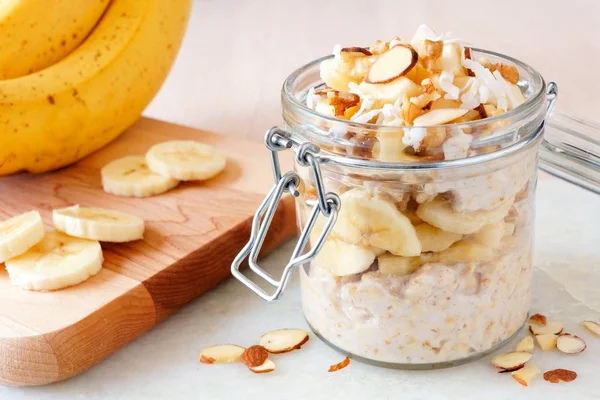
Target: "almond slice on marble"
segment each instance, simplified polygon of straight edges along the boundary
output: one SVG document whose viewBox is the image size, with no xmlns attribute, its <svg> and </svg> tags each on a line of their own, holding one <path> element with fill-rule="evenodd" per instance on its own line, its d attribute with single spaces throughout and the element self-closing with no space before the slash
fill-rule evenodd
<svg viewBox="0 0 600 400">
<path fill-rule="evenodd" d="M 529 326 L 529 330 L 532 334 L 536 335 L 545 334 L 551 334 L 558 335 L 563 331 L 564 327 L 562 323 L 555 321 L 549 321 L 544 325 L 530 322 Z"/>
<path fill-rule="evenodd" d="M 343 53 L 354 56 L 372 56 L 373 54 L 367 49 L 360 47 L 345 47 L 340 50 L 340 53 Z"/>
<path fill-rule="evenodd" d="M 525 364 L 532 356 L 532 354 L 527 352 L 511 352 L 496 356 L 492 358 L 491 363 L 498 368 L 502 370 L 501 372 L 507 372 L 516 370 L 522 368 Z"/>
<path fill-rule="evenodd" d="M 465 115 L 469 111 L 468 109 L 452 108 L 438 108 L 430 111 L 414 119 L 413 126 L 429 126 L 442 125 L 461 117 Z"/>
<path fill-rule="evenodd" d="M 275 370 L 275 364 L 272 360 L 268 359 L 266 359 L 264 363 L 261 365 L 254 367 L 249 367 L 250 370 L 255 373 L 267 373 L 271 372 Z"/>
<path fill-rule="evenodd" d="M 199 359 L 200 359 L 200 362 L 208 364 L 221 363 L 231 363 L 240 361 L 241 357 L 245 350 L 245 348 L 235 345 L 227 344 L 222 345 L 216 345 L 205 348 L 201 351 Z"/>
<path fill-rule="evenodd" d="M 519 383 L 524 386 L 529 386 L 529 384 L 535 377 L 541 373 L 537 366 L 528 362 L 524 367 L 514 371 L 511 374 L 514 379 Z"/>
<path fill-rule="evenodd" d="M 365 78 L 365 82 L 375 84 L 381 84 L 390 82 L 409 72 L 415 65 L 418 59 L 418 54 L 411 46 L 402 44 L 397 45 L 381 55 L 379 57 L 370 68 Z"/>
<path fill-rule="evenodd" d="M 543 351 L 547 351 L 551 350 L 555 348 L 557 343 L 558 335 L 552 334 L 540 334 L 535 336 L 536 340 L 537 340 L 538 344 Z"/>
<path fill-rule="evenodd" d="M 339 363 L 335 364 L 330 366 L 328 372 L 335 372 L 340 370 L 346 367 L 350 364 L 350 358 L 348 357 L 347 356 L 344 360 Z"/>
<path fill-rule="evenodd" d="M 592 321 L 583 321 L 584 326 L 590 331 L 596 335 L 600 336 L 600 324 L 596 322 Z"/>
<path fill-rule="evenodd" d="M 255 345 L 246 349 L 241 356 L 241 360 L 244 364 L 250 368 L 258 367 L 264 364 L 264 363 L 268 358 L 268 354 L 267 350 L 263 347 L 259 345 Z"/>
<path fill-rule="evenodd" d="M 579 353 L 586 349 L 586 344 L 584 340 L 577 336 L 565 333 L 558 336 L 556 346 L 558 350 L 564 353 L 570 354 L 574 354 Z"/>
<path fill-rule="evenodd" d="M 537 324 L 545 326 L 547 322 L 547 318 L 543 315 L 538 313 L 533 315 L 529 318 L 529 323 L 532 324 Z"/>
<path fill-rule="evenodd" d="M 533 337 L 529 335 L 525 337 L 516 345 L 515 350 L 517 352 L 527 352 L 532 353 L 534 350 L 535 346 L 534 342 Z"/>
<path fill-rule="evenodd" d="M 306 331 L 299 329 L 282 329 L 269 332 L 262 336 L 259 341 L 259 344 L 265 348 L 269 353 L 276 354 L 289 352 L 299 348 L 308 341 L 309 337 L 308 333 Z"/>
<path fill-rule="evenodd" d="M 552 383 L 559 383 L 560 381 L 567 382 L 571 382 L 577 378 L 577 374 L 576 372 L 564 369 L 555 369 L 545 372 L 543 375 L 544 380 L 548 381 Z"/>
</svg>

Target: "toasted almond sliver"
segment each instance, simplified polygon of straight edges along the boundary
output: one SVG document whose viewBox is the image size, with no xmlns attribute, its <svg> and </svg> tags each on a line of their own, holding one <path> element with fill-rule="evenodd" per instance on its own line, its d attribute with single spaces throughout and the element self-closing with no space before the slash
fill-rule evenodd
<svg viewBox="0 0 600 400">
<path fill-rule="evenodd" d="M 564 369 L 554 369 L 556 370 L 551 370 L 544 373 L 543 376 L 544 380 L 548 381 L 552 383 L 559 383 L 560 381 L 567 382 L 571 382 L 577 378 L 577 374 L 576 372 Z"/>
<path fill-rule="evenodd" d="M 372 54 L 368 49 L 360 47 L 345 47 L 340 50 L 341 53 L 351 53 L 352 55 L 361 56 L 372 56 Z"/>
<path fill-rule="evenodd" d="M 530 324 L 537 324 L 545 326 L 547 322 L 547 318 L 544 315 L 540 314 L 535 314 L 531 316 L 529 320 Z"/>
<path fill-rule="evenodd" d="M 521 368 L 532 356 L 532 354 L 527 352 L 511 352 L 496 356 L 492 358 L 491 363 L 498 368 L 503 369 L 502 373 L 503 372 L 513 371 Z"/>
<path fill-rule="evenodd" d="M 541 372 L 535 364 L 527 363 L 524 367 L 514 371 L 511 374 L 514 379 L 519 383 L 524 386 L 528 386 L 531 381 Z"/>
<path fill-rule="evenodd" d="M 584 326 L 589 330 L 596 335 L 600 336 L 600 324 L 596 322 L 592 321 L 583 321 Z"/>
<path fill-rule="evenodd" d="M 468 109 L 450 108 L 441 108 L 432 110 L 414 119 L 413 124 L 415 126 L 427 126 L 442 125 L 461 117 L 466 114 L 469 110 Z"/>
<path fill-rule="evenodd" d="M 262 336 L 259 341 L 259 344 L 265 348 L 270 353 L 276 354 L 289 352 L 293 350 L 298 349 L 309 340 L 309 336 L 306 331 L 299 329 L 282 329 L 269 332 Z"/>
<path fill-rule="evenodd" d="M 340 370 L 346 367 L 350 364 L 350 358 L 348 357 L 347 356 L 344 360 L 339 363 L 330 366 L 328 372 L 335 372 Z"/>
<path fill-rule="evenodd" d="M 574 354 L 579 353 L 586 349 L 586 344 L 584 340 L 577 336 L 566 333 L 558 336 L 556 345 L 557 349 L 564 353 L 570 354 Z"/>
<path fill-rule="evenodd" d="M 536 340 L 537 340 L 538 344 L 543 351 L 547 351 L 551 350 L 555 348 L 557 343 L 558 335 L 550 334 L 541 334 L 535 336 Z"/>
<path fill-rule="evenodd" d="M 254 367 L 249 367 L 250 370 L 255 373 L 267 373 L 271 372 L 275 370 L 275 364 L 272 360 L 268 359 L 266 359 L 264 363 L 262 365 Z"/>
<path fill-rule="evenodd" d="M 208 347 L 202 350 L 199 358 L 202 363 L 210 364 L 217 363 L 230 363 L 240 361 L 242 353 L 246 350 L 243 347 L 229 344 L 223 345 L 216 345 Z"/>
<path fill-rule="evenodd" d="M 241 356 L 241 360 L 244 364 L 250 368 L 260 366 L 266 361 L 268 357 L 268 353 L 265 348 L 259 345 L 255 345 L 246 349 Z"/>
<path fill-rule="evenodd" d="M 545 325 L 534 323 L 529 323 L 529 329 L 531 333 L 535 335 L 546 334 L 556 334 L 554 335 L 560 334 L 563 330 L 563 324 L 559 322 L 555 321 L 548 321 Z"/>
<path fill-rule="evenodd" d="M 418 54 L 410 45 L 399 44 L 382 54 L 373 64 L 370 68 L 365 78 L 365 82 L 375 84 L 381 84 L 388 83 L 408 73 L 415 65 L 418 59 Z"/>
<path fill-rule="evenodd" d="M 524 337 L 515 347 L 515 351 L 520 352 L 527 352 L 532 353 L 534 350 L 535 346 L 534 342 L 533 337 L 528 335 L 528 336 Z"/>
</svg>

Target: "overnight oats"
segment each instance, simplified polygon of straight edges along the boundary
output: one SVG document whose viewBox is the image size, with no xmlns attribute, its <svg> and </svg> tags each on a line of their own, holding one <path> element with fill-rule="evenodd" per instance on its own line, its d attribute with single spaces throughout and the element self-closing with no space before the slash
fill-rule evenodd
<svg viewBox="0 0 600 400">
<path fill-rule="evenodd" d="M 315 259 L 300 268 L 302 303 L 307 322 L 322 339 L 352 356 L 382 365 L 413 368 L 450 365 L 478 357 L 509 340 L 524 325 L 529 311 L 532 268 L 532 224 L 540 132 L 546 109 L 545 85 L 539 74 L 521 62 L 494 53 L 472 49 L 447 35 L 439 36 L 423 25 L 409 42 L 397 37 L 385 42 L 377 41 L 369 48 L 336 46 L 332 55 L 302 68 L 289 78 L 284 87 L 284 116 L 287 131 L 301 139 L 315 144 L 334 161 L 320 165 L 324 188 L 340 196 L 341 206 L 334 226 Z M 303 229 L 318 196 L 312 169 L 296 164 L 296 171 L 302 180 L 297 206 L 299 228 Z M 310 234 L 310 243 L 314 245 L 324 228 L 326 218 L 321 214 Z"/>
</svg>

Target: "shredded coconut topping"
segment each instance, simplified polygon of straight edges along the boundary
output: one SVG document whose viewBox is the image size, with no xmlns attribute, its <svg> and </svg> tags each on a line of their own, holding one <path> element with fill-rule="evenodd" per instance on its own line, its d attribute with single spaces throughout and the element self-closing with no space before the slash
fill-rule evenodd
<svg viewBox="0 0 600 400">
<path fill-rule="evenodd" d="M 460 90 L 458 87 L 453 84 L 454 78 L 454 73 L 447 71 L 443 71 L 440 75 L 438 83 L 440 87 L 446 92 L 445 99 L 457 100 L 459 98 Z"/>
</svg>

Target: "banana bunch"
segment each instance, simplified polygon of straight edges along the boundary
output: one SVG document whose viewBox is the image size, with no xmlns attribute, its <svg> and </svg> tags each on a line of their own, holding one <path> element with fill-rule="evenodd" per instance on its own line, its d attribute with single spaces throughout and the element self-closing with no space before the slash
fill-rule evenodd
<svg viewBox="0 0 600 400">
<path fill-rule="evenodd" d="M 115 138 L 136 120 L 162 84 L 176 55 L 184 33 L 191 6 L 191 0 L 58 0 L 3 0 L 0 5 L 0 176 L 24 170 L 37 173 L 56 169 L 74 162 L 105 145 Z"/>
<path fill-rule="evenodd" d="M 0 222 L 0 262 L 4 262 L 12 283 L 26 290 L 41 291 L 57 290 L 78 284 L 97 274 L 101 270 L 104 258 L 99 241 L 112 242 L 125 242 L 141 239 L 144 231 L 144 222 L 141 218 L 118 211 L 98 208 L 85 208 L 77 205 L 53 211 L 53 222 L 57 231 L 46 232 L 39 211 L 30 211 Z"/>
</svg>

